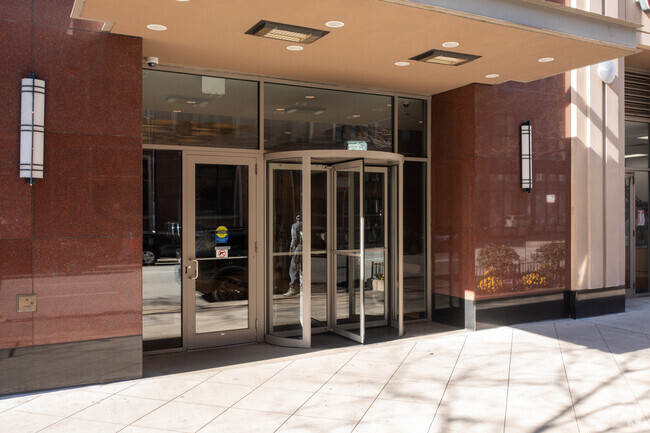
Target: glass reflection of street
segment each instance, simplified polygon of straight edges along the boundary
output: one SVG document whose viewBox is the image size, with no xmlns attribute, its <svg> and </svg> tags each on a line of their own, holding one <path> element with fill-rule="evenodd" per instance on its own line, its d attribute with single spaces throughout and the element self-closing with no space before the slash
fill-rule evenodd
<svg viewBox="0 0 650 433">
<path fill-rule="evenodd" d="M 178 265 L 156 265 L 143 267 L 143 341 L 155 340 L 179 337 L 181 333 L 181 295 L 180 282 L 178 274 Z"/>
</svg>

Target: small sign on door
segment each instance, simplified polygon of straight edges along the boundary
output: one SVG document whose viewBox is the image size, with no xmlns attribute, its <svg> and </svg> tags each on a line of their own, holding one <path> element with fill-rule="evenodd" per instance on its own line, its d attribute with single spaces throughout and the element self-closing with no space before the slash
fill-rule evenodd
<svg viewBox="0 0 650 433">
<path fill-rule="evenodd" d="M 645 211 L 643 210 L 637 210 L 637 226 L 645 226 Z"/>
<path fill-rule="evenodd" d="M 228 256 L 228 248 L 221 248 L 217 247 L 216 250 L 216 258 L 227 258 Z"/>
</svg>

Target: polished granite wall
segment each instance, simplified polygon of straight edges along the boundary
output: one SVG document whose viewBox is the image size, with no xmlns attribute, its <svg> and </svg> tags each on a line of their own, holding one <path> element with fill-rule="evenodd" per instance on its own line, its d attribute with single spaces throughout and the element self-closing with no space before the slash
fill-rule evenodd
<svg viewBox="0 0 650 433">
<path fill-rule="evenodd" d="M 568 315 L 562 293 L 567 290 L 570 252 L 570 142 L 567 117 L 570 98 L 567 80 L 563 74 L 528 84 L 512 82 L 494 86 L 474 84 L 432 97 L 433 194 L 434 306 L 436 319 L 465 327 L 476 327 L 487 316 L 492 323 L 501 314 L 504 321 L 523 315 L 511 309 L 516 298 L 536 299 L 548 303 L 549 318 L 559 315 Z M 534 187 L 530 194 L 521 189 L 520 124 L 528 120 L 532 123 Z M 493 306 L 509 307 L 503 314 L 493 311 Z M 535 301 L 525 301 L 532 306 Z M 560 296 L 546 296 L 555 293 Z"/>
<path fill-rule="evenodd" d="M 42 362 L 62 343 L 141 336 L 141 39 L 102 33 L 99 24 L 69 18 L 74 0 L 3 0 L 0 4 L 0 111 L 0 203 L 0 349 L 27 348 L 39 345 Z M 43 179 L 30 186 L 18 177 L 20 110 L 20 80 L 32 72 L 46 82 L 45 141 L 45 171 Z M 17 313 L 16 294 L 37 294 L 37 312 Z"/>
</svg>

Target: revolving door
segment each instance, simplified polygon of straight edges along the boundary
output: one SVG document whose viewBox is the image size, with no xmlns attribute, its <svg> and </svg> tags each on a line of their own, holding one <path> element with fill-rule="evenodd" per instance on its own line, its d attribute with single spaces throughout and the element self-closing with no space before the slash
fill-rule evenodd
<svg viewBox="0 0 650 433">
<path fill-rule="evenodd" d="M 360 343 L 366 341 L 366 328 L 382 326 L 394 326 L 401 337 L 403 330 L 400 251 L 402 244 L 400 225 L 401 217 L 401 192 L 399 187 L 402 167 L 402 157 L 384 152 L 346 151 L 316 151 L 275 153 L 266 156 L 267 200 L 267 226 L 266 341 L 275 344 L 298 347 L 310 347 L 312 334 L 330 331 Z"/>
</svg>

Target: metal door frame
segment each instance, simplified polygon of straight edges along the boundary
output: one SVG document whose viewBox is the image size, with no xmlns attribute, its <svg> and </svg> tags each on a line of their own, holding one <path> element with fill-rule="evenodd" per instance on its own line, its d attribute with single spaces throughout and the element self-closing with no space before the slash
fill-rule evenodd
<svg viewBox="0 0 650 433">
<path fill-rule="evenodd" d="M 259 297 L 257 288 L 258 268 L 257 242 L 259 232 L 257 194 L 258 188 L 256 172 L 257 158 L 248 156 L 226 155 L 222 156 L 212 152 L 208 153 L 198 153 L 186 151 L 182 153 L 183 167 L 183 212 L 183 242 L 181 268 L 182 288 L 182 312 L 183 350 L 190 350 L 253 342 L 258 339 L 257 321 Z M 197 164 L 220 165 L 239 165 L 248 167 L 248 328 L 225 331 L 219 331 L 200 334 L 196 334 L 195 297 L 195 289 L 194 278 L 197 274 L 195 252 L 195 169 Z"/>
<path fill-rule="evenodd" d="M 334 186 L 328 201 L 328 213 L 333 216 L 338 208 L 337 195 L 338 186 L 337 177 L 337 172 L 359 172 L 359 221 L 350 211 L 350 218 L 356 220 L 351 223 L 350 227 L 359 226 L 359 249 L 357 254 L 355 248 L 343 250 L 339 250 L 337 246 L 338 237 L 336 217 L 332 217 L 333 241 L 329 253 L 332 271 L 328 285 L 330 290 L 332 299 L 331 320 L 331 328 L 333 332 L 357 342 L 363 344 L 365 339 L 365 289 L 364 285 L 365 277 L 365 233 L 364 200 L 364 182 L 365 166 L 363 158 L 332 165 L 332 182 Z M 336 318 L 337 308 L 336 296 L 337 280 L 337 259 L 340 255 L 348 257 L 359 257 L 359 334 L 349 331 L 356 326 L 338 326 Z M 351 287 L 350 295 L 354 307 L 355 287 Z M 353 209 L 353 195 L 350 195 L 350 205 Z"/>
</svg>

